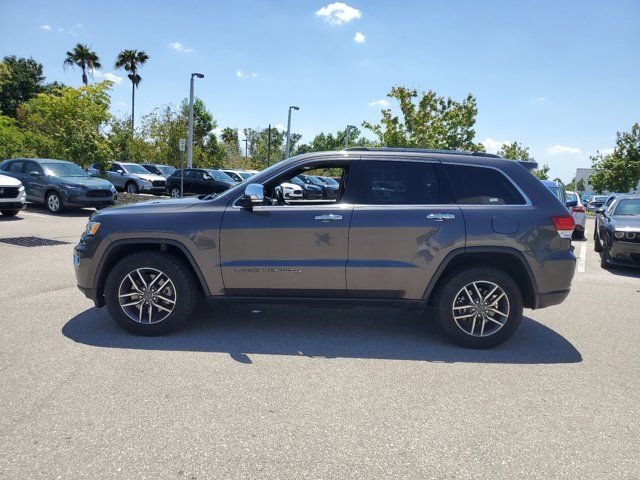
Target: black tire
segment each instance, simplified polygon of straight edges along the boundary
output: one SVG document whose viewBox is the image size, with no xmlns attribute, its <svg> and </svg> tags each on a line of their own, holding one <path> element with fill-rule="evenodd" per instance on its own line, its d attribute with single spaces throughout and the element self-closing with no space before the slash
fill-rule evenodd
<svg viewBox="0 0 640 480">
<path fill-rule="evenodd" d="M 168 253 L 152 251 L 146 251 L 129 255 L 118 262 L 108 275 L 105 285 L 105 302 L 110 315 L 119 326 L 125 330 L 136 335 L 151 336 L 162 335 L 174 330 L 186 322 L 191 315 L 198 301 L 198 288 L 191 269 L 178 258 Z M 128 316 L 120 305 L 119 298 L 119 287 L 128 274 L 140 268 L 147 268 L 158 269 L 171 279 L 175 288 L 175 305 L 172 312 L 165 319 L 155 323 L 139 323 Z"/>
<path fill-rule="evenodd" d="M 600 255 L 601 259 L 601 268 L 607 269 L 611 266 L 609 262 L 611 257 L 610 254 L 610 243 L 607 236 L 605 234 L 604 243 L 601 247 Z"/>
<path fill-rule="evenodd" d="M 3 216 L 12 217 L 16 216 L 19 212 L 21 210 L 1 210 L 0 212 L 1 212 Z"/>
<path fill-rule="evenodd" d="M 601 252 L 603 248 L 599 236 L 594 231 L 594 251 L 597 252 Z"/>
<path fill-rule="evenodd" d="M 440 327 L 452 341 L 466 348 L 482 349 L 491 348 L 503 343 L 515 333 L 522 320 L 523 303 L 522 294 L 516 283 L 509 275 L 498 269 L 482 266 L 476 266 L 455 272 L 446 278 L 435 293 L 434 304 L 434 310 Z M 502 327 L 492 334 L 484 336 L 474 336 L 460 328 L 453 317 L 453 304 L 462 288 L 471 282 L 490 282 L 500 287 L 505 294 L 509 304 L 508 316 Z"/>
<path fill-rule="evenodd" d="M 62 201 L 61 196 L 57 192 L 53 191 L 47 194 L 45 200 L 45 205 L 47 209 L 50 213 L 57 214 L 61 213 L 64 209 L 64 205 Z"/>
<path fill-rule="evenodd" d="M 132 181 L 130 181 L 125 184 L 125 192 L 131 194 L 137 194 L 139 193 L 139 189 L 136 183 Z"/>
<path fill-rule="evenodd" d="M 169 195 L 172 198 L 180 198 L 180 187 L 176 186 L 172 186 L 170 190 Z"/>
</svg>

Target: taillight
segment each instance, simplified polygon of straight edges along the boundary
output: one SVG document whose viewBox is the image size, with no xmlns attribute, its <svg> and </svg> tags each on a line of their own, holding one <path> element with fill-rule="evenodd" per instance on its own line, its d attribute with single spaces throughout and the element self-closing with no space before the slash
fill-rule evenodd
<svg viewBox="0 0 640 480">
<path fill-rule="evenodd" d="M 571 238 L 575 226 L 575 222 L 572 216 L 555 216 L 550 218 L 551 219 L 557 231 L 561 238 Z"/>
<path fill-rule="evenodd" d="M 572 213 L 585 213 L 585 207 L 582 205 L 578 206 L 575 206 L 571 208 Z"/>
</svg>

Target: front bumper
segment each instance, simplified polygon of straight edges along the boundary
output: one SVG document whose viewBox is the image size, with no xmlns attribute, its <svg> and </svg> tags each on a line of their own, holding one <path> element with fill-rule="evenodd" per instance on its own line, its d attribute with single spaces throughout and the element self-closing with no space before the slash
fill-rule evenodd
<svg viewBox="0 0 640 480">
<path fill-rule="evenodd" d="M 104 196 L 98 197 L 88 196 L 86 192 L 63 192 L 65 198 L 63 199 L 65 207 L 94 207 L 111 206 L 115 205 L 117 198 L 117 192 L 109 196 Z"/>
<path fill-rule="evenodd" d="M 610 263 L 625 266 L 640 266 L 640 243 L 636 242 L 629 242 L 617 240 L 612 240 L 610 250 Z"/>
<path fill-rule="evenodd" d="M 166 185 L 162 185 L 164 186 L 150 186 L 152 187 L 143 186 L 141 190 L 139 190 L 143 193 L 149 193 L 157 195 L 165 194 L 167 189 Z"/>
<path fill-rule="evenodd" d="M 26 208 L 26 193 L 24 190 L 19 193 L 17 197 L 9 198 L 0 198 L 0 210 L 18 210 Z"/>
</svg>

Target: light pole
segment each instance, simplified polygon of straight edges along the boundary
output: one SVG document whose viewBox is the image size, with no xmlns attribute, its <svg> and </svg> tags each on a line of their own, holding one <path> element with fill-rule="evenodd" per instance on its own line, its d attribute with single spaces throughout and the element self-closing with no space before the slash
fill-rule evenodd
<svg viewBox="0 0 640 480">
<path fill-rule="evenodd" d="M 200 73 L 192 73 L 190 80 L 190 96 L 189 107 L 188 130 L 187 159 L 187 167 L 192 169 L 193 153 L 193 115 L 194 93 L 194 78 L 204 78 L 204 75 Z"/>
<path fill-rule="evenodd" d="M 288 115 L 288 122 L 286 140 L 286 154 L 285 158 L 289 158 L 290 150 L 290 140 L 291 118 L 291 111 L 294 110 L 299 110 L 299 106 L 289 106 Z"/>
<path fill-rule="evenodd" d="M 244 139 L 243 140 L 245 144 L 245 158 L 249 157 L 248 156 L 248 139 L 246 138 Z"/>
<path fill-rule="evenodd" d="M 352 125 L 347 125 L 345 131 L 345 149 L 349 148 L 348 147 L 349 135 L 349 133 L 351 129 L 355 129 L 356 127 Z"/>
</svg>

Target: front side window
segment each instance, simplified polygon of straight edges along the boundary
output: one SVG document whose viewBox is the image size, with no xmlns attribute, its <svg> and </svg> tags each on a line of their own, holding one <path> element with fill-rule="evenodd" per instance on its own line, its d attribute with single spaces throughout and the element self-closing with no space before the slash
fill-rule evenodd
<svg viewBox="0 0 640 480">
<path fill-rule="evenodd" d="M 451 185 L 457 203 L 463 205 L 525 205 L 526 201 L 513 184 L 500 172 L 491 168 L 463 165 L 443 164 L 444 168 Z"/>
<path fill-rule="evenodd" d="M 438 172 L 435 164 L 424 162 L 378 161 L 368 161 L 363 164 L 362 177 L 359 182 L 360 186 L 356 203 L 367 205 L 429 205 L 445 203 L 442 198 L 441 187 Z"/>
<path fill-rule="evenodd" d="M 17 174 L 22 173 L 24 162 L 25 161 L 15 161 L 10 164 L 8 170 L 6 171 Z"/>
</svg>

